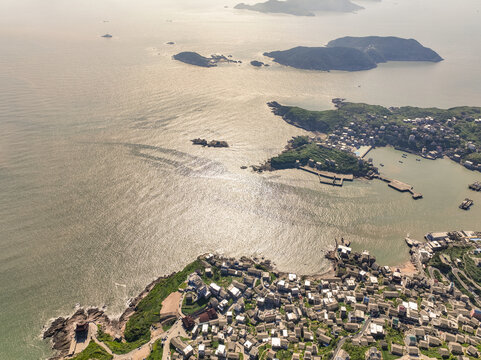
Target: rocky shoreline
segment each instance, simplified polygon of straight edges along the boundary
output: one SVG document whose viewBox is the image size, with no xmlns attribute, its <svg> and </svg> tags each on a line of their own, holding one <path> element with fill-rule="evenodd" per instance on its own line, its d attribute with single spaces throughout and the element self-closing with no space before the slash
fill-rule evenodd
<svg viewBox="0 0 481 360">
<path fill-rule="evenodd" d="M 43 339 L 49 339 L 51 342 L 51 348 L 56 351 L 56 355 L 50 358 L 50 360 L 59 360 L 64 358 L 68 353 L 71 341 L 75 335 L 75 325 L 80 322 L 94 322 L 101 325 L 110 333 L 119 338 L 121 337 L 126 324 L 129 318 L 135 311 L 139 302 L 151 291 L 154 286 L 162 280 L 172 276 L 177 272 L 173 272 L 172 274 L 159 277 L 150 283 L 134 298 L 130 300 L 127 307 L 118 319 L 111 319 L 103 310 L 96 307 L 80 308 L 75 311 L 71 316 L 66 317 L 60 316 L 53 320 L 42 334 Z"/>
<path fill-rule="evenodd" d="M 172 272 L 171 274 L 158 277 L 150 283 L 134 298 L 129 300 L 127 308 L 124 311 L 118 318 L 110 318 L 104 310 L 94 307 L 79 308 L 71 315 L 66 317 L 60 316 L 51 321 L 45 328 L 42 335 L 43 340 L 50 340 L 52 350 L 55 350 L 55 355 L 49 358 L 49 360 L 63 360 L 68 354 L 71 342 L 75 335 L 75 325 L 82 322 L 94 322 L 103 327 L 106 332 L 112 335 L 114 339 L 122 339 L 122 335 L 125 329 L 125 326 L 131 315 L 134 314 L 140 301 L 147 296 L 157 283 L 163 280 L 174 276 L 178 272 Z M 256 257 L 250 258 L 241 256 L 240 260 L 248 263 L 260 265 L 268 271 L 274 271 L 274 265 L 270 260 L 260 259 Z M 225 260 L 234 260 L 231 258 L 216 256 L 220 259 Z M 275 272 L 280 275 L 285 273 L 279 272 Z M 206 255 L 199 255 L 199 259 Z"/>
</svg>

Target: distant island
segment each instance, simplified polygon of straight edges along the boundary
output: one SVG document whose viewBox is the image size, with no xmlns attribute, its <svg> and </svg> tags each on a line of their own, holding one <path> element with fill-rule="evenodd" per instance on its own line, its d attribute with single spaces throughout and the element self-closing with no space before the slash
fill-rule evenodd
<svg viewBox="0 0 481 360">
<path fill-rule="evenodd" d="M 266 64 L 262 62 L 256 60 L 252 60 L 250 63 L 252 66 L 257 67 L 267 66 L 268 68 L 269 64 Z"/>
<path fill-rule="evenodd" d="M 429 48 L 423 46 L 417 41 L 413 39 L 405 39 L 391 36 L 385 37 L 376 36 L 358 37 L 351 37 L 349 36 L 330 41 L 326 46 L 330 48 L 339 47 L 345 47 L 357 49 L 365 53 L 377 63 L 392 61 L 416 61 L 439 62 L 443 60 L 436 52 Z"/>
<path fill-rule="evenodd" d="M 201 55 L 195 52 L 182 52 L 173 56 L 174 59 L 188 64 L 203 67 L 215 67 L 219 63 L 241 63 L 241 61 L 232 60 L 227 57 L 223 55 L 213 55 L 209 58 Z"/>
<path fill-rule="evenodd" d="M 192 145 L 199 145 L 205 147 L 229 147 L 228 143 L 225 141 L 217 140 L 213 140 L 209 142 L 205 139 L 197 138 L 190 141 L 194 144 Z"/>
<path fill-rule="evenodd" d="M 416 154 L 427 159 L 434 159 L 446 156 L 469 169 L 481 171 L 481 108 L 464 106 L 447 109 L 410 107 L 410 106 L 387 108 L 383 106 L 346 102 L 342 99 L 334 99 L 337 110 L 312 111 L 293 106 L 285 106 L 275 102 L 267 103 L 274 113 L 290 124 L 309 131 L 327 134 L 327 138 L 298 137 L 291 140 L 283 153 L 269 160 L 264 169 L 292 168 L 304 165 L 311 159 L 316 163 L 318 168 L 338 173 L 349 173 L 359 176 L 368 175 L 370 170 L 377 171 L 365 163 L 354 161 L 354 152 L 362 146 L 373 147 L 392 146 L 403 151 Z"/>
<path fill-rule="evenodd" d="M 417 41 L 413 39 L 404 39 L 396 37 L 388 37 L 370 36 L 368 37 L 346 37 L 330 41 L 326 47 L 306 47 L 300 46 L 288 50 L 268 52 L 264 53 L 264 55 L 271 58 L 279 64 L 301 69 L 328 71 L 332 70 L 351 71 L 369 70 L 377 67 L 377 64 L 389 61 L 419 61 L 438 62 L 443 60 L 437 53 L 430 49 L 423 46 Z"/>
<path fill-rule="evenodd" d="M 240 3 L 233 8 L 238 9 L 243 9 L 265 13 L 280 13 L 298 16 L 315 16 L 314 12 L 321 11 L 346 12 L 351 12 L 362 9 L 362 7 L 353 3 L 349 0 L 288 0 L 284 1 L 274 0 L 268 0 L 268 1 L 251 5 Z"/>
</svg>

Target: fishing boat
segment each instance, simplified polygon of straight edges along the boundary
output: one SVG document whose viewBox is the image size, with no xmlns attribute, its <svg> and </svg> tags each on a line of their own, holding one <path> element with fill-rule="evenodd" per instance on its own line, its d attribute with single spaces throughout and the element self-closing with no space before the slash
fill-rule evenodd
<svg viewBox="0 0 481 360">
<path fill-rule="evenodd" d="M 474 201 L 468 198 L 464 198 L 466 199 L 459 205 L 459 208 L 465 210 L 469 210 L 469 209 L 474 203 Z"/>
</svg>

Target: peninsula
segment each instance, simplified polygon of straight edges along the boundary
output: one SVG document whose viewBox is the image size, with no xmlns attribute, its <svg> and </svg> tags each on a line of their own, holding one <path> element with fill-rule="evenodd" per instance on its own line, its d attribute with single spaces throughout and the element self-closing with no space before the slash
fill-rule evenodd
<svg viewBox="0 0 481 360">
<path fill-rule="evenodd" d="M 312 111 L 293 106 L 284 106 L 276 102 L 267 103 L 274 113 L 290 124 L 309 131 L 326 134 L 324 137 L 299 137 L 290 142 L 282 154 L 269 160 L 273 169 L 291 167 L 296 167 L 296 159 L 303 163 L 309 158 L 326 163 L 325 157 L 319 158 L 318 154 L 328 149 L 333 154 L 328 156 L 334 158 L 334 152 L 343 152 L 352 157 L 361 146 L 378 147 L 390 145 L 400 150 L 416 154 L 428 160 L 446 156 L 469 169 L 481 171 L 481 108 L 464 106 L 447 109 L 410 107 L 410 106 L 388 108 L 381 106 L 347 102 L 342 99 L 333 99 L 336 110 Z M 337 161 L 338 172 L 343 173 L 353 161 Z M 371 168 L 359 165 L 358 174 L 362 174 Z M 356 174 L 357 167 L 349 166 Z"/>
<path fill-rule="evenodd" d="M 301 46 L 281 51 L 267 52 L 263 54 L 279 64 L 301 69 L 328 71 L 332 70 L 353 71 L 368 70 L 377 67 L 377 64 L 389 61 L 419 61 L 438 62 L 443 60 L 437 53 L 430 49 L 423 46 L 417 41 L 413 39 L 405 39 L 394 37 L 386 37 L 371 36 L 367 37 L 346 37 L 337 39 L 329 42 L 326 47 L 307 47 Z"/>
<path fill-rule="evenodd" d="M 211 55 L 211 57 L 205 57 L 195 52 L 182 52 L 173 56 L 173 59 L 192 65 L 203 67 L 215 67 L 219 63 L 242 63 L 239 61 L 233 60 L 223 55 Z"/>
<path fill-rule="evenodd" d="M 238 4 L 233 8 L 238 9 L 243 9 L 265 13 L 280 13 L 298 16 L 315 16 L 315 12 L 327 11 L 336 12 L 351 12 L 362 9 L 362 7 L 353 3 L 349 0 L 287 0 L 283 1 L 275 0 L 268 0 L 268 1 L 251 5 L 243 3 Z"/>
<path fill-rule="evenodd" d="M 465 356 L 470 359 L 478 358 L 481 348 L 480 273 L 479 268 L 480 250 L 476 245 L 481 233 L 469 231 L 427 233 L 426 243 L 406 238 L 411 254 L 411 263 L 402 270 L 379 264 L 369 251 L 354 252 L 347 240 L 336 241 L 324 255 L 332 262 L 331 270 L 325 274 L 301 275 L 277 271 L 270 262 L 247 258 L 235 259 L 209 254 L 201 256 L 181 271 L 156 280 L 144 290 L 118 320 L 111 320 L 100 310 L 78 310 L 72 317 L 56 319 L 43 336 L 51 339 L 58 352 L 54 359 L 109 359 L 121 354 L 126 358 L 189 360 L 198 359 L 258 360 L 275 359 L 291 360 L 366 359 L 396 359 L 406 356 L 425 356 L 438 359 Z"/>
</svg>

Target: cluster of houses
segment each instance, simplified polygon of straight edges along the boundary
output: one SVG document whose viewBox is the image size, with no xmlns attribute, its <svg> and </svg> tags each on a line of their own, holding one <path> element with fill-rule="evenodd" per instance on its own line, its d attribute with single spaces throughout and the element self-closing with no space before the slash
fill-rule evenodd
<svg viewBox="0 0 481 360">
<path fill-rule="evenodd" d="M 436 252 L 446 249 L 451 245 L 457 243 L 471 244 L 481 241 L 481 234 L 477 232 L 462 230 L 463 231 L 443 232 L 434 232 L 426 234 L 425 237 L 426 242 L 422 243 L 416 243 L 416 253 L 419 256 L 422 263 L 428 262 Z M 480 250 L 474 249 L 474 253 Z"/>
<path fill-rule="evenodd" d="M 481 171 L 481 165 L 472 161 L 463 159 L 467 154 L 479 151 L 475 143 L 470 141 L 466 142 L 454 131 L 452 125 L 456 124 L 457 119 L 453 117 L 445 122 L 440 122 L 430 116 L 412 119 L 406 118 L 402 120 L 407 126 L 388 121 L 387 116 L 367 115 L 372 120 L 379 120 L 371 122 L 351 122 L 346 126 L 339 127 L 330 133 L 327 139 L 323 141 L 325 146 L 345 151 L 355 151 L 362 146 L 384 146 L 388 144 L 405 148 L 414 148 L 419 146 L 421 156 L 430 159 L 435 159 L 446 155 L 453 160 L 461 163 L 469 169 Z"/>
<path fill-rule="evenodd" d="M 186 293 L 194 294 L 190 301 L 202 300 L 207 305 L 197 313 L 183 317 L 182 321 L 189 338 L 176 337 L 171 341 L 172 359 L 212 359 L 247 360 L 268 359 L 319 360 L 326 359 L 347 360 L 352 357 L 346 344 L 364 348 L 366 360 L 379 360 L 387 353 L 391 359 L 404 356 L 415 357 L 434 350 L 441 357 L 461 356 L 463 360 L 479 356 L 478 347 L 481 342 L 481 311 L 473 307 L 468 298 L 456 289 L 420 274 L 404 275 L 398 270 L 378 265 L 375 258 L 367 252 L 355 253 L 343 244 L 330 254 L 335 266 L 335 277 L 307 277 L 275 272 L 250 260 L 226 259 L 211 255 L 203 257 L 205 269 L 189 276 Z"/>
</svg>

